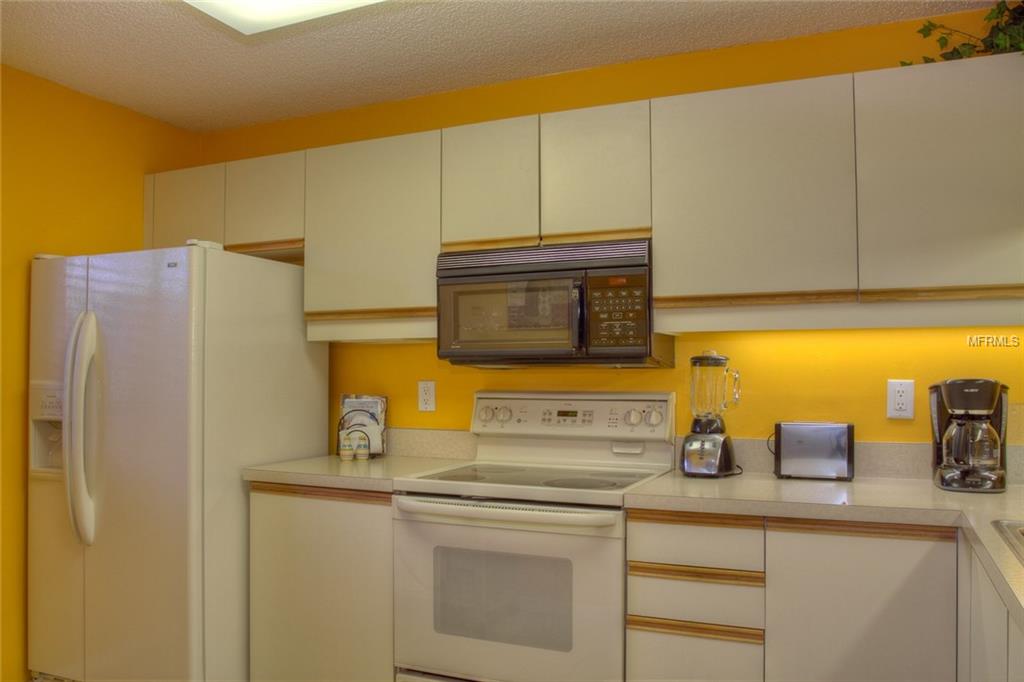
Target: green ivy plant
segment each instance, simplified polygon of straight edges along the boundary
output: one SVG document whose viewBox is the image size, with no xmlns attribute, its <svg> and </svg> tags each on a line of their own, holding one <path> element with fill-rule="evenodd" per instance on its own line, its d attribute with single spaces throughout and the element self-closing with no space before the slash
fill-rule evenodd
<svg viewBox="0 0 1024 682">
<path fill-rule="evenodd" d="M 1004 0 L 1000 0 L 986 15 L 985 19 L 990 25 L 987 35 L 980 37 L 946 25 L 928 20 L 917 31 L 925 40 L 936 34 L 936 41 L 942 51 L 939 56 L 944 60 L 954 60 L 972 57 L 978 55 L 1017 52 L 1024 52 L 1024 0 L 1018 2 L 1012 7 Z M 936 62 L 935 58 L 923 56 L 921 60 L 925 63 Z M 913 61 L 900 61 L 903 66 L 911 65 Z"/>
</svg>

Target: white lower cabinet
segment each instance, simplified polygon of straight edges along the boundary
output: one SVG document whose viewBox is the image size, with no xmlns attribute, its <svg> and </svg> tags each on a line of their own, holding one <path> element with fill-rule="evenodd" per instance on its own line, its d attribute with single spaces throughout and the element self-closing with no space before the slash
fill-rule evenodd
<svg viewBox="0 0 1024 682">
<path fill-rule="evenodd" d="M 1008 612 L 977 556 L 972 556 L 971 578 L 970 651 L 970 682 L 1005 682 L 1008 678 Z"/>
<path fill-rule="evenodd" d="M 1012 618 L 1008 620 L 1008 633 L 1007 637 L 1008 643 L 1008 682 L 1024 682 L 1024 630 Z"/>
<path fill-rule="evenodd" d="M 677 681 L 715 681 L 742 682 L 763 680 L 764 646 L 755 643 L 739 642 L 685 635 L 629 629 L 626 637 L 627 657 L 626 679 L 630 682 Z"/>
<path fill-rule="evenodd" d="M 269 680 L 367 682 L 393 680 L 393 576 L 392 519 L 389 494 L 256 484 L 250 495 L 250 590 L 250 665 L 252 681 Z"/>
<path fill-rule="evenodd" d="M 774 682 L 864 682 L 875 681 L 926 682 L 955 681 L 957 633 L 956 611 L 957 567 L 956 536 L 953 529 L 809 521 L 768 519 L 766 536 L 765 679 Z"/>
<path fill-rule="evenodd" d="M 628 511 L 627 540 L 628 576 L 627 589 L 626 678 L 627 682 L 670 681 L 763 681 L 764 657 L 764 520 L 760 517 L 699 514 L 684 512 L 632 509 Z"/>
</svg>

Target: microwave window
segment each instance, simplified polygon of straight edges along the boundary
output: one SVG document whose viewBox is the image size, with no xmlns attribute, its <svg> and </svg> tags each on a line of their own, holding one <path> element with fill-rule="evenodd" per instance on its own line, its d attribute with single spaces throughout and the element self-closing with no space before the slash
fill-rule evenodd
<svg viewBox="0 0 1024 682">
<path fill-rule="evenodd" d="M 453 285 L 446 295 L 452 310 L 452 347 L 484 346 L 488 345 L 507 346 L 565 345 L 571 342 L 570 318 L 570 304 L 573 280 L 536 280 L 532 281 Z"/>
</svg>

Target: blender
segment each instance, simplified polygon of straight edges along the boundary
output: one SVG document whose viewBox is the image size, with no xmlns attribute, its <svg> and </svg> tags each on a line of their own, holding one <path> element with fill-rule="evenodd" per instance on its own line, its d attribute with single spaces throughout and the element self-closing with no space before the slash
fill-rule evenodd
<svg viewBox="0 0 1024 682">
<path fill-rule="evenodd" d="M 691 373 L 690 402 L 693 419 L 690 433 L 684 438 L 680 458 L 680 466 L 685 476 L 704 477 L 724 477 L 742 473 L 742 468 L 736 465 L 731 438 L 726 434 L 723 414 L 729 405 L 737 405 L 740 397 L 740 373 L 728 367 L 728 358 L 713 351 L 705 351 L 700 355 L 690 357 Z"/>
</svg>

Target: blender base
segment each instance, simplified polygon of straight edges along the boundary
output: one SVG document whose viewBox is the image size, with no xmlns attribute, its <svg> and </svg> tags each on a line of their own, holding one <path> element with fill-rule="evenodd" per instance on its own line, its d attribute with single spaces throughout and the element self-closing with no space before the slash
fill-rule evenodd
<svg viewBox="0 0 1024 682">
<path fill-rule="evenodd" d="M 679 467 L 686 477 L 718 478 L 742 474 L 742 468 L 736 465 L 731 437 L 721 433 L 690 433 L 684 439 L 680 455 Z"/>
</svg>

